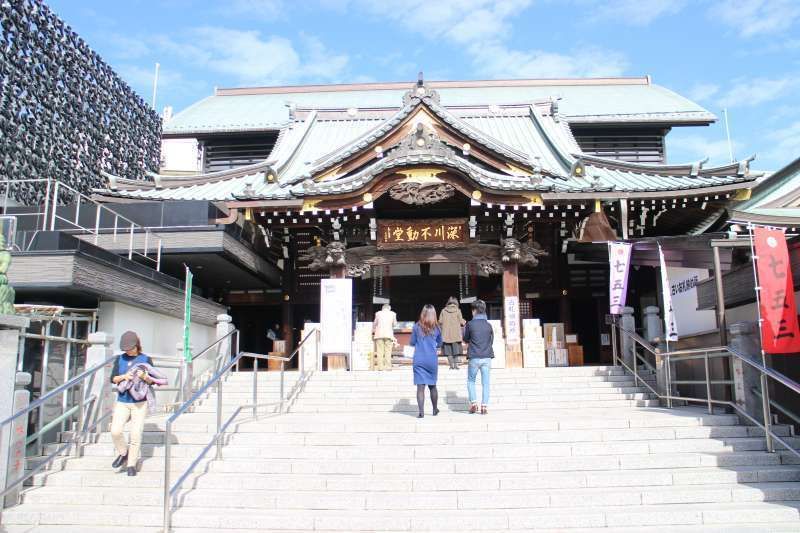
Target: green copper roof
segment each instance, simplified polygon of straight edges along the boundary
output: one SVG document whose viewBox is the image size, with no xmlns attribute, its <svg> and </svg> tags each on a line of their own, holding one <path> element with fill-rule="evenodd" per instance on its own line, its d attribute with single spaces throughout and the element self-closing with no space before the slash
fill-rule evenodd
<svg viewBox="0 0 800 533">
<path fill-rule="evenodd" d="M 558 98 L 559 112 L 572 123 L 624 122 L 678 124 L 684 123 L 705 124 L 715 120 L 715 116 L 693 102 L 663 87 L 652 84 L 645 78 L 624 79 L 572 80 L 516 80 L 505 82 L 444 82 L 447 86 L 440 87 L 434 82 L 430 83 L 441 95 L 441 104 L 446 107 L 501 104 L 519 104 Z M 413 83 L 316 87 L 259 88 L 221 90 L 178 113 L 164 124 L 163 130 L 166 135 L 279 129 L 290 121 L 289 103 L 299 108 L 336 109 L 399 108 L 404 94 Z M 460 83 L 471 86 L 456 86 Z"/>
<path fill-rule="evenodd" d="M 792 208 L 786 205 L 793 198 L 800 197 L 800 158 L 797 158 L 781 169 L 775 172 L 763 180 L 753 191 L 752 197 L 747 201 L 737 206 L 737 210 L 746 211 L 759 208 L 773 209 Z"/>
<path fill-rule="evenodd" d="M 732 211 L 731 218 L 736 220 L 767 224 L 784 225 L 800 225 L 800 207 L 796 207 L 800 201 L 800 158 L 797 158 L 784 167 L 764 179 L 754 188 L 750 199 L 737 205 Z"/>
</svg>

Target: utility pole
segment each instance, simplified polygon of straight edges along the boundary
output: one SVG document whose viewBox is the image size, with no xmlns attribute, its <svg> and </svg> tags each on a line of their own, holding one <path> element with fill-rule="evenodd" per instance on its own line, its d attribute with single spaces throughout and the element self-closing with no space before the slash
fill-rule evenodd
<svg viewBox="0 0 800 533">
<path fill-rule="evenodd" d="M 152 101 L 152 105 L 153 109 L 156 109 L 157 87 L 159 74 L 160 65 L 157 61 L 155 64 L 155 71 L 153 85 Z"/>
<path fill-rule="evenodd" d="M 734 157 L 731 138 L 730 133 L 729 122 L 727 108 L 724 108 L 723 111 L 725 123 L 726 134 L 729 152 L 730 163 L 734 162 Z"/>
</svg>

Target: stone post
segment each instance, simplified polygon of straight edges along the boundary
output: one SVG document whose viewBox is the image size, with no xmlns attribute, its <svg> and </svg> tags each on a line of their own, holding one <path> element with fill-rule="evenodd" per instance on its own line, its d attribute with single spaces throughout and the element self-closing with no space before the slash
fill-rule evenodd
<svg viewBox="0 0 800 533">
<path fill-rule="evenodd" d="M 763 422 L 762 400 L 752 392 L 753 387 L 760 389 L 760 373 L 752 367 L 733 356 L 732 365 L 734 388 L 734 400 L 738 406 L 755 419 Z M 739 322 L 728 325 L 728 339 L 730 348 L 744 355 L 748 355 L 757 358 L 760 354 L 760 345 L 758 337 L 758 328 L 756 322 Z"/>
<path fill-rule="evenodd" d="M 633 369 L 635 342 L 623 332 L 619 333 L 621 337 L 620 342 L 621 351 L 620 356 L 626 365 Z M 634 309 L 631 307 L 623 307 L 619 322 L 621 330 L 635 332 L 636 323 L 635 322 Z"/>
<path fill-rule="evenodd" d="M 185 402 L 191 398 L 193 389 L 193 363 L 190 359 L 188 362 L 184 356 L 184 350 L 183 342 L 181 341 L 176 344 L 177 356 L 181 362 L 180 381 L 179 387 L 180 389 L 179 400 L 180 404 Z M 193 352 L 193 346 L 189 345 L 189 357 Z"/>
<path fill-rule="evenodd" d="M 216 316 L 216 339 L 220 339 L 235 329 L 232 323 L 232 317 L 226 314 L 221 314 Z M 234 344 L 236 340 L 235 335 L 233 335 L 226 341 L 222 342 L 217 352 L 223 361 L 223 364 L 228 362 L 233 354 L 233 352 L 236 348 Z"/>
<path fill-rule="evenodd" d="M 15 386 L 17 374 L 18 351 L 20 344 L 21 332 L 29 326 L 29 318 L 12 315 L 0 315 L 0 421 L 8 419 L 14 412 Z M 0 428 L 0 487 L 6 487 L 10 466 L 9 462 L 11 439 L 11 432 L 13 424 L 9 423 Z"/>
<path fill-rule="evenodd" d="M 644 309 L 644 338 L 651 343 L 663 336 L 663 323 L 659 315 L 660 308 L 656 306 L 649 306 Z"/>
<path fill-rule="evenodd" d="M 20 416 L 11 423 L 10 439 L 6 488 L 12 483 L 24 475 L 26 467 L 26 443 L 28 420 L 28 414 Z M 31 382 L 31 374 L 22 372 L 16 373 L 13 412 L 17 413 L 27 408 L 30 402 L 30 393 L 26 388 Z M 19 504 L 19 495 L 23 487 L 19 485 L 6 495 L 4 502 L 5 508 Z"/>
<path fill-rule="evenodd" d="M 95 401 L 87 405 L 87 410 L 83 418 L 83 423 L 87 428 L 92 426 L 105 415 L 110 413 L 113 409 L 114 397 L 113 388 L 110 382 L 113 362 L 109 362 L 102 370 L 95 373 L 92 377 L 88 378 L 83 388 L 84 400 L 95 396 Z M 95 332 L 88 335 L 89 345 L 86 356 L 86 369 L 92 368 L 110 359 L 114 354 L 113 348 L 114 336 L 104 332 Z M 107 418 L 94 429 L 95 435 L 105 431 L 110 427 L 110 418 Z"/>
<path fill-rule="evenodd" d="M 219 344 L 216 351 L 216 359 L 220 363 L 210 363 L 215 359 L 210 359 L 208 364 L 210 365 L 207 371 L 210 377 L 231 360 L 236 354 L 238 338 L 236 333 L 230 336 Z M 232 323 L 232 317 L 226 314 L 221 314 L 216 316 L 216 340 L 221 339 L 236 329 Z"/>
</svg>

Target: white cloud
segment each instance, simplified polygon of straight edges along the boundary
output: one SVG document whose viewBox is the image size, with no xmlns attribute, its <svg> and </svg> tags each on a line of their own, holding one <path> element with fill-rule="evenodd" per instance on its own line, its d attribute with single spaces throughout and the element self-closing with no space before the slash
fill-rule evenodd
<svg viewBox="0 0 800 533">
<path fill-rule="evenodd" d="M 138 59 L 148 55 L 151 51 L 146 39 L 137 37 L 132 37 L 116 32 L 110 32 L 103 35 L 103 40 L 109 44 L 112 48 L 112 52 L 114 57 L 119 59 L 128 60 Z"/>
<path fill-rule="evenodd" d="M 512 21 L 532 4 L 532 0 L 385 0 L 381 2 L 373 2 L 366 0 L 353 0 L 371 14 L 397 22 L 408 30 L 435 40 L 440 39 L 462 48 L 471 60 L 475 72 L 479 75 L 493 78 L 599 76 L 621 75 L 628 65 L 623 55 L 616 52 L 589 46 L 582 47 L 572 52 L 557 52 L 534 48 L 528 49 L 511 47 L 507 44 L 513 31 Z M 655 0 L 641 0 L 649 3 Z"/>
<path fill-rule="evenodd" d="M 690 99 L 701 101 L 709 99 L 718 93 L 720 89 L 718 85 L 711 83 L 701 83 L 695 85 L 689 90 L 688 95 Z"/>
<path fill-rule="evenodd" d="M 687 0 L 592 0 L 595 5 L 593 15 L 604 20 L 612 20 L 616 22 L 631 25 L 644 26 L 648 25 L 656 19 L 668 15 L 672 15 L 682 10 L 687 4 Z"/>
<path fill-rule="evenodd" d="M 775 160 L 780 166 L 784 165 L 800 156 L 800 119 L 785 127 L 773 131 L 768 136 L 771 141 L 769 150 L 764 155 L 767 160 Z"/>
<path fill-rule="evenodd" d="M 673 132 L 667 138 L 667 152 L 670 156 L 670 163 L 683 163 L 700 160 L 708 157 L 711 164 L 724 164 L 730 161 L 728 142 L 725 138 L 714 138 L 694 133 Z M 743 148 L 741 144 L 733 140 L 732 142 L 734 154 Z"/>
<path fill-rule="evenodd" d="M 627 62 L 621 54 L 596 48 L 582 48 L 570 54 L 566 54 L 539 50 L 515 50 L 507 48 L 501 43 L 474 45 L 471 50 L 477 71 L 482 75 L 497 78 L 542 78 L 618 76 L 626 70 Z"/>
<path fill-rule="evenodd" d="M 193 29 L 181 38 L 162 37 L 157 40 L 161 48 L 193 64 L 218 73 L 232 75 L 239 83 L 257 85 L 296 82 L 302 80 L 338 81 L 350 61 L 347 55 L 330 52 L 319 40 L 311 36 L 301 36 L 299 49 L 288 39 L 278 36 L 262 36 L 259 32 L 207 26 Z"/>
<path fill-rule="evenodd" d="M 220 12 L 237 15 L 243 15 L 251 19 L 257 19 L 270 21 L 278 19 L 282 17 L 287 7 L 284 0 L 232 0 L 224 4 L 220 9 Z"/>
<path fill-rule="evenodd" d="M 757 78 L 741 78 L 733 81 L 733 87 L 726 91 L 720 98 L 718 103 L 722 107 L 734 107 L 753 106 L 774 100 L 782 96 L 800 83 L 800 78 L 791 76 L 777 79 Z"/>
<path fill-rule="evenodd" d="M 161 65 L 159 71 L 157 100 L 156 105 L 157 111 L 161 106 L 169 104 L 162 95 L 184 94 L 189 95 L 208 90 L 207 84 L 203 82 L 186 80 L 181 73 L 173 69 L 171 65 Z M 155 67 L 147 68 L 137 65 L 123 63 L 114 67 L 120 76 L 148 103 L 152 103 L 152 92 L 155 73 Z"/>
<path fill-rule="evenodd" d="M 359 4 L 369 12 L 398 22 L 410 30 L 430 37 L 439 38 L 443 37 L 454 43 L 465 44 L 481 40 L 495 40 L 497 36 L 510 32 L 509 19 L 525 10 L 533 0 L 387 0 L 377 2 L 366 0 L 359 0 Z"/>
<path fill-rule="evenodd" d="M 718 0 L 709 10 L 710 17 L 720 20 L 735 30 L 743 37 L 751 37 L 759 35 L 771 35 L 789 30 L 800 18 L 800 3 L 795 0 Z"/>
</svg>

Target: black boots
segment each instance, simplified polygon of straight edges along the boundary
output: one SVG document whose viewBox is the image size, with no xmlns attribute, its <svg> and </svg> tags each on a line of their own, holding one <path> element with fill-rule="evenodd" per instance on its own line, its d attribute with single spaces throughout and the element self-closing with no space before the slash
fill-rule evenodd
<svg viewBox="0 0 800 533">
<path fill-rule="evenodd" d="M 132 477 L 136 476 L 137 474 L 137 472 L 136 467 L 128 467 L 127 470 L 127 476 Z"/>
<path fill-rule="evenodd" d="M 112 464 L 112 468 L 118 468 L 122 466 L 127 460 L 127 454 L 125 455 L 120 455 L 114 460 Z"/>
</svg>

